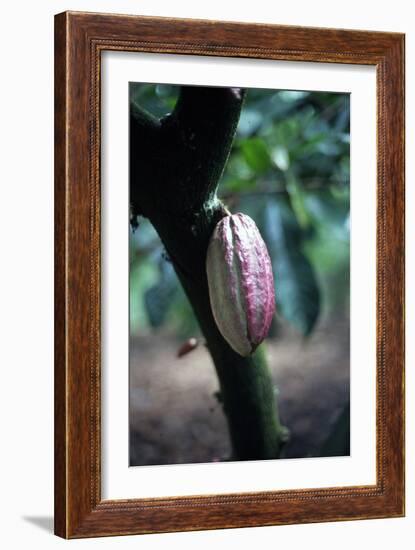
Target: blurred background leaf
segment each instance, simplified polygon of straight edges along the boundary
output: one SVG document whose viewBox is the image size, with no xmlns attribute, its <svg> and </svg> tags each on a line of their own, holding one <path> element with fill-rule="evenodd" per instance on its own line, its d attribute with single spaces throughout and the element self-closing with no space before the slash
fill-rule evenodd
<svg viewBox="0 0 415 550">
<path fill-rule="evenodd" d="M 264 211 L 263 235 L 268 247 L 272 261 L 274 275 L 277 306 L 279 314 L 305 335 L 311 332 L 318 317 L 320 309 L 320 294 L 316 277 L 312 265 L 302 249 L 303 233 L 287 196 L 281 194 L 266 203 Z"/>
<path fill-rule="evenodd" d="M 167 261 L 161 256 L 158 263 L 159 271 L 159 276 L 155 283 L 145 291 L 144 300 L 149 322 L 152 327 L 157 328 L 162 325 L 166 317 L 167 312 L 178 289 L 177 280 L 174 270 L 170 262 Z"/>
</svg>

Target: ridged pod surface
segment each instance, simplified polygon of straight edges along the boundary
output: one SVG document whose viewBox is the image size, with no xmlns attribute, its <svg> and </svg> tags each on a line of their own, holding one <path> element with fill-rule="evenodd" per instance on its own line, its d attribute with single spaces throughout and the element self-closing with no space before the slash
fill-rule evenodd
<svg viewBox="0 0 415 550">
<path fill-rule="evenodd" d="M 249 356 L 267 335 L 275 310 L 274 282 L 270 258 L 265 244 L 254 221 L 246 214 L 238 213 L 223 218 L 216 226 L 209 242 L 206 263 L 210 302 L 215 322 L 223 337 L 236 352 L 242 356 Z"/>
</svg>

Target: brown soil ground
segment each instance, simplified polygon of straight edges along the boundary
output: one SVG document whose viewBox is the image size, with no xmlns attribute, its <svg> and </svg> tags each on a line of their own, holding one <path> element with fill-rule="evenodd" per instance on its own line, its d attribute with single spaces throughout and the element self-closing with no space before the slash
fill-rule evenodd
<svg viewBox="0 0 415 550">
<path fill-rule="evenodd" d="M 215 396 L 218 386 L 214 368 L 207 350 L 203 345 L 180 359 L 175 358 L 179 344 L 174 338 L 159 334 L 132 339 L 130 366 L 130 465 L 141 465 L 205 462 L 225 460 L 231 455 L 226 422 L 222 409 Z M 290 439 L 284 451 L 286 457 L 318 456 L 320 448 L 349 398 L 349 324 L 345 319 L 336 319 L 322 324 L 306 342 L 294 332 L 285 330 L 279 334 L 278 339 L 268 339 L 267 346 L 270 367 L 275 385 L 281 420 L 290 430 Z"/>
</svg>

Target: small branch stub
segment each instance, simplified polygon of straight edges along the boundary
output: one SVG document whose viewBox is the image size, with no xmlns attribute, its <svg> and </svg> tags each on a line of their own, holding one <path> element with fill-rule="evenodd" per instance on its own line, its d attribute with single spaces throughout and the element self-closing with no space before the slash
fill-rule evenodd
<svg viewBox="0 0 415 550">
<path fill-rule="evenodd" d="M 249 356 L 266 337 L 275 311 L 275 299 L 274 284 L 271 261 L 265 244 L 254 221 L 247 215 L 240 213 L 224 217 L 216 226 L 208 246 L 206 265 L 211 307 L 216 324 L 223 337 L 234 350 L 242 356 Z"/>
</svg>

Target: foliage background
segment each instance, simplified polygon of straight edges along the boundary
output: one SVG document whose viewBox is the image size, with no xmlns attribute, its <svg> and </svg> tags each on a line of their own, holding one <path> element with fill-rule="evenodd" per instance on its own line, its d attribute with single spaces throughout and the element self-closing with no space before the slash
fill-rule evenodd
<svg viewBox="0 0 415 550">
<path fill-rule="evenodd" d="M 349 435 L 344 425 L 348 417 L 340 412 L 347 406 L 349 373 L 348 339 L 349 335 L 350 189 L 350 99 L 348 94 L 299 91 L 250 89 L 247 93 L 231 153 L 217 193 L 232 212 L 244 212 L 255 220 L 266 243 L 272 260 L 276 288 L 277 310 L 267 343 L 276 380 L 276 389 L 284 387 L 283 368 L 278 373 L 279 355 L 289 357 L 294 354 L 293 342 L 302 347 L 302 368 L 308 368 L 307 363 L 326 363 L 336 340 L 340 341 L 335 361 L 346 372 L 326 371 L 320 385 L 328 384 L 330 414 L 309 401 L 309 411 L 304 403 L 300 405 L 301 382 L 279 398 L 282 417 L 292 433 L 286 456 L 321 456 L 325 454 L 343 454 Z M 183 430 L 179 420 L 166 430 L 162 419 L 171 403 L 176 378 L 172 375 L 165 387 L 142 371 L 147 362 L 140 354 L 149 346 L 167 349 L 173 340 L 171 362 L 176 362 L 174 352 L 188 337 L 201 337 L 197 322 L 157 234 L 148 220 L 141 219 L 137 230 L 130 230 L 130 332 L 132 351 L 130 364 L 131 398 L 130 422 L 131 436 L 130 454 L 132 464 L 207 461 L 226 458 L 223 446 L 216 450 L 205 444 L 206 437 L 198 436 L 204 449 L 196 453 L 190 418 L 184 419 L 189 425 L 189 434 Z M 130 83 L 130 99 L 156 116 L 165 116 L 173 109 L 180 89 L 176 86 Z M 288 413 L 284 416 L 284 399 L 292 400 L 297 420 L 301 425 L 301 415 L 314 414 L 315 422 L 307 428 L 310 433 L 303 437 Z M 192 386 L 192 377 L 199 377 L 197 363 L 203 364 L 204 358 L 192 353 L 192 364 L 187 380 L 176 384 Z M 194 442 L 176 456 L 167 440 L 187 439 Z M 152 408 L 152 433 L 143 434 L 143 413 Z M 336 448 L 324 449 L 322 443 L 330 430 L 339 432 L 332 435 Z M 188 407 L 187 412 L 177 412 L 178 416 L 192 414 L 192 391 L 185 396 Z M 205 419 L 199 419 L 198 435 L 210 422 L 208 410 Z M 329 386 L 331 373 L 333 380 L 338 377 L 341 393 Z M 321 429 L 323 415 L 332 420 Z M 183 399 L 182 388 L 177 391 L 176 399 Z M 163 363 L 163 359 L 152 357 L 152 363 Z M 147 456 L 143 449 L 152 447 Z M 154 375 L 164 378 L 164 371 Z M 321 442 L 312 448 L 311 441 Z M 319 426 L 319 434 L 311 433 Z M 339 415 L 340 426 L 334 422 Z M 320 359 L 315 356 L 316 345 Z M 298 369 L 297 378 L 303 376 Z"/>
</svg>

